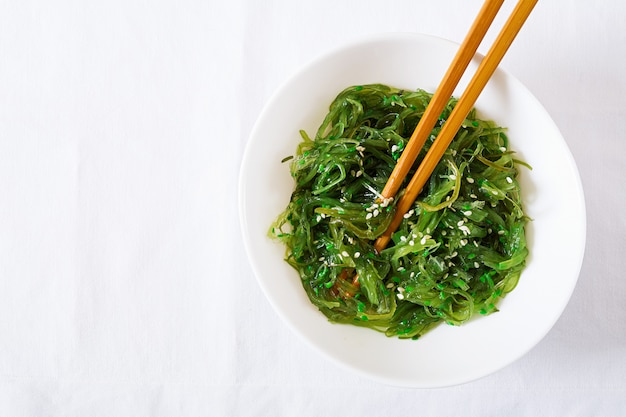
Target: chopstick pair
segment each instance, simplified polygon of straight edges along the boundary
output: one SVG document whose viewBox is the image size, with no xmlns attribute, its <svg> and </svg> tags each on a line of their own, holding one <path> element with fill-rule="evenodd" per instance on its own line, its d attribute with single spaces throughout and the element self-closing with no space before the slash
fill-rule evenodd
<svg viewBox="0 0 626 417">
<path fill-rule="evenodd" d="M 402 221 L 405 213 L 409 210 L 456 134 L 484 88 L 536 4 L 539 0 L 520 0 L 517 4 L 465 90 L 406 188 L 405 192 L 397 203 L 395 215 L 387 230 L 376 240 L 374 247 L 378 253 L 383 250 Z M 486 0 L 431 100 L 387 182 L 381 194 L 385 200 L 395 196 L 448 101 L 498 12 L 504 0 Z"/>
</svg>

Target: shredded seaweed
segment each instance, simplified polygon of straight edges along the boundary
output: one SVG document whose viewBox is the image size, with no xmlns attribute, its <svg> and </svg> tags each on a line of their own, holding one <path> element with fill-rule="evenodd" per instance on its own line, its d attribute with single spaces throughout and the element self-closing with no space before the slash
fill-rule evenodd
<svg viewBox="0 0 626 417">
<path fill-rule="evenodd" d="M 290 202 L 271 227 L 270 235 L 286 244 L 286 261 L 299 272 L 303 287 L 312 303 L 333 322 L 357 325 L 384 332 L 388 336 L 416 339 L 440 323 L 460 326 L 477 313 L 485 315 L 496 312 L 499 300 L 516 287 L 528 255 L 524 229 L 528 219 L 523 212 L 517 166 L 524 164 L 514 158 L 504 129 L 493 122 L 477 119 L 475 110 L 471 111 L 412 208 L 405 216 L 388 247 L 379 254 L 373 249 L 373 241 L 385 231 L 395 212 L 395 200 L 381 200 L 380 193 L 432 96 L 424 90 L 408 91 L 377 84 L 348 87 L 337 96 L 313 139 L 301 130 L 302 139 L 290 161 L 290 168 L 295 186 Z M 454 97 L 447 105 L 407 178 L 411 177 L 456 103 Z"/>
</svg>

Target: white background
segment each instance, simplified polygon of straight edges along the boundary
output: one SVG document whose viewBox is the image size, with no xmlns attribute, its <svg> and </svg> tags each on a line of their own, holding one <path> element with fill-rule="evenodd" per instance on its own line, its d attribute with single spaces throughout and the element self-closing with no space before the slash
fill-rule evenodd
<svg viewBox="0 0 626 417">
<path fill-rule="evenodd" d="M 535 94 L 558 124 L 577 162 L 586 194 L 588 229 L 587 249 L 577 289 L 559 322 L 536 348 L 506 369 L 469 384 L 438 390 L 397 389 L 354 376 L 324 359 L 290 332 L 265 300 L 244 255 L 237 213 L 237 180 L 243 150 L 257 116 L 278 86 L 301 66 L 330 49 L 364 34 L 394 31 L 427 33 L 460 42 L 482 2 L 475 0 L 306 0 L 151 1 L 139 0 L 79 1 L 0 1 L 0 416 L 360 416 L 425 415 L 448 416 L 617 416 L 626 411 L 626 185 L 626 139 L 626 3 L 620 0 L 541 0 L 501 65 Z M 502 17 L 515 6 L 511 0 L 502 7 Z"/>
</svg>

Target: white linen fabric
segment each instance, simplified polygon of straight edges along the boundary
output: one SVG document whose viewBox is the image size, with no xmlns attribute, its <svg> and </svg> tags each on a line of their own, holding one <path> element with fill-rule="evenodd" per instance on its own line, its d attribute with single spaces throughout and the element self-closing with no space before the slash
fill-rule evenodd
<svg viewBox="0 0 626 417">
<path fill-rule="evenodd" d="M 585 189 L 588 221 L 586 254 L 577 288 L 561 319 L 537 347 L 509 367 L 472 383 L 438 390 L 399 389 L 358 377 L 327 361 L 288 330 L 263 296 L 244 254 L 237 214 L 237 180 L 243 150 L 255 120 L 275 89 L 301 66 L 328 50 L 365 34 L 394 31 L 427 33 L 460 42 L 482 3 L 478 0 L 310 1 L 266 0 L 124 1 L 0 1 L 0 416 L 326 416 L 398 415 L 475 416 L 618 416 L 626 410 L 626 215 L 626 162 L 626 106 L 625 1 L 562 0 L 539 3 L 502 64 L 538 97 L 559 126 L 577 162 Z M 499 27 L 515 2 L 506 2 L 495 26 Z"/>
</svg>

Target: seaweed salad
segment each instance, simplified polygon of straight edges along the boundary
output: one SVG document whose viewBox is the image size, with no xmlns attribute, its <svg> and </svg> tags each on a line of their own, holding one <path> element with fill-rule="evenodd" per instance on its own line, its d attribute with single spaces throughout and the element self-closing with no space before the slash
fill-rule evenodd
<svg viewBox="0 0 626 417">
<path fill-rule="evenodd" d="M 395 213 L 395 199 L 382 199 L 380 193 L 432 96 L 424 90 L 406 91 L 380 84 L 349 86 L 337 96 L 313 139 L 303 130 L 294 156 L 287 158 L 295 185 L 289 204 L 272 225 L 269 234 L 286 245 L 286 261 L 297 270 L 309 299 L 331 322 L 365 326 L 393 337 L 417 339 L 438 324 L 460 325 L 476 314 L 487 315 L 497 311 L 498 301 L 516 287 L 528 255 L 524 228 L 528 220 L 523 211 L 518 176 L 519 162 L 510 149 L 505 129 L 492 122 L 478 119 L 475 109 L 471 111 L 411 209 L 407 213 L 386 249 L 376 253 L 372 242 L 385 231 Z M 457 102 L 451 98 L 407 177 L 411 177 Z"/>
</svg>

